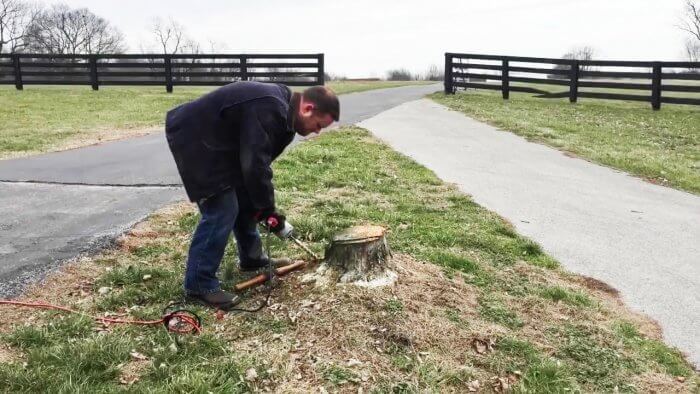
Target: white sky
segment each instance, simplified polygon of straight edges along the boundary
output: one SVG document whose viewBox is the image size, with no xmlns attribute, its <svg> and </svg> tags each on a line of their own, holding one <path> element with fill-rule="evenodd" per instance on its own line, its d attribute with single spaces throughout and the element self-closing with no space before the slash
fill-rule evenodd
<svg viewBox="0 0 700 394">
<path fill-rule="evenodd" d="M 596 50 L 596 58 L 616 60 L 681 60 L 685 34 L 676 27 L 682 15 L 683 0 L 355 0 L 349 1 L 311 0 L 61 0 L 72 7 L 85 7 L 108 20 L 123 32 L 129 45 L 128 52 L 137 52 L 153 38 L 149 30 L 155 17 L 172 18 L 185 26 L 188 35 L 202 43 L 202 48 L 208 51 L 210 41 L 214 41 L 228 53 L 326 53 L 326 71 L 351 77 L 383 77 L 387 69 L 404 67 L 414 72 L 422 72 L 432 64 L 442 65 L 445 52 L 476 53 L 546 57 L 558 57 L 574 46 L 589 45 Z M 44 4 L 52 4 L 52 0 L 44 0 Z"/>
</svg>

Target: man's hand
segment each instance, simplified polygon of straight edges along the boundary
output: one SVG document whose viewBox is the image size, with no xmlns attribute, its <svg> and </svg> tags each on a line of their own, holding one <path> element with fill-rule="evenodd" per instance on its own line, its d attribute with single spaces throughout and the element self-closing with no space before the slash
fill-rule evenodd
<svg viewBox="0 0 700 394">
<path fill-rule="evenodd" d="M 259 211 L 255 216 L 256 220 L 261 221 L 270 231 L 274 233 L 279 237 L 283 239 L 287 238 L 292 233 L 293 227 L 287 222 L 285 216 L 275 211 Z"/>
</svg>

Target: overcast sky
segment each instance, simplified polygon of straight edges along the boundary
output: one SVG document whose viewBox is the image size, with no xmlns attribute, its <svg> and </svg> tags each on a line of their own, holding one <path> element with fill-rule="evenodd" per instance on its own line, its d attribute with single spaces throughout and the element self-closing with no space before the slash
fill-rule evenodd
<svg viewBox="0 0 700 394">
<path fill-rule="evenodd" d="M 118 0 L 62 0 L 71 7 L 86 7 L 108 20 L 124 33 L 131 52 L 138 52 L 140 47 L 149 45 L 153 35 L 149 30 L 155 17 L 173 18 L 185 26 L 188 35 L 202 43 L 202 48 L 208 50 L 210 41 L 214 41 L 222 52 L 237 53 L 326 53 L 326 71 L 351 77 L 383 77 L 387 69 L 404 67 L 416 72 L 425 70 L 432 64 L 442 65 L 445 51 L 455 52 L 548 57 L 558 57 L 574 46 L 589 45 L 595 49 L 597 58 L 616 60 L 681 60 L 685 35 L 676 27 L 682 14 L 684 0 L 354 0 L 350 1 L 308 0 Z M 51 0 L 44 0 L 44 4 L 53 4 Z"/>
</svg>

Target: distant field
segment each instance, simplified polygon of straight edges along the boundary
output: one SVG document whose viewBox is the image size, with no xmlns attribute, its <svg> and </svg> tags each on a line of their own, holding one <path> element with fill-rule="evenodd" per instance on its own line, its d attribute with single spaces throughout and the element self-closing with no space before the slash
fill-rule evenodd
<svg viewBox="0 0 700 394">
<path fill-rule="evenodd" d="M 176 105 L 193 99 L 213 89 L 212 87 L 176 87 L 171 94 L 166 93 L 164 87 L 100 87 L 100 91 L 92 91 L 89 86 L 25 86 L 25 90 L 19 92 L 11 85 L 1 85 L 0 90 L 0 159 L 84 146 L 104 141 L 145 134 L 162 127 L 166 111 Z M 421 82 L 360 81 L 356 82 L 331 82 L 326 84 L 339 94 L 415 84 Z"/>
<path fill-rule="evenodd" d="M 503 100 L 499 91 L 471 90 L 447 96 L 439 92 L 431 96 L 434 100 L 477 119 L 522 136 L 530 140 L 545 144 L 607 166 L 620 169 L 654 182 L 679 188 L 700 195 L 700 106 L 678 105 L 663 105 L 660 111 L 652 111 L 649 103 L 591 99 L 580 99 L 577 104 L 570 104 L 567 98 L 539 98 L 535 95 L 523 93 L 512 93 L 509 100 Z"/>
</svg>

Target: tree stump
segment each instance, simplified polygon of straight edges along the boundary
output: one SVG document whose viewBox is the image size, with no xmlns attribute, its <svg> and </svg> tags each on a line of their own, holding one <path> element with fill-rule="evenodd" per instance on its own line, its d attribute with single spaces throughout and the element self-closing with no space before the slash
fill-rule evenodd
<svg viewBox="0 0 700 394">
<path fill-rule="evenodd" d="M 340 282 L 348 282 L 363 281 L 368 282 L 379 279 L 391 274 L 388 270 L 391 254 L 385 235 L 386 231 L 383 227 L 370 225 L 352 227 L 334 236 L 325 254 L 325 264 L 340 274 Z"/>
</svg>

